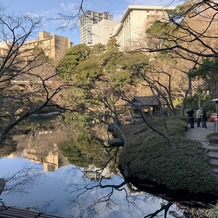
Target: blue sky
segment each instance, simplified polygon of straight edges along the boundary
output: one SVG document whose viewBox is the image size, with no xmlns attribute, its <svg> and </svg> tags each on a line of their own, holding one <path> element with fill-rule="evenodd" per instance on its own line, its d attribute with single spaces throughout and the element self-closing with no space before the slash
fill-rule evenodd
<svg viewBox="0 0 218 218">
<path fill-rule="evenodd" d="M 74 44 L 79 44 L 79 28 L 73 24 L 73 28 L 61 29 L 57 29 L 62 25 L 59 21 L 55 20 L 48 20 L 51 18 L 57 18 L 59 14 L 71 15 L 76 13 L 81 0 L 0 0 L 0 3 L 7 7 L 7 11 L 14 14 L 27 13 L 32 15 L 38 17 L 38 16 L 43 18 L 42 26 L 40 27 L 39 31 L 47 31 L 56 34 L 64 36 L 70 38 Z M 99 12 L 103 12 L 105 11 L 109 12 L 114 16 L 114 20 L 118 21 L 121 19 L 129 5 L 134 5 L 173 6 L 177 5 L 182 2 L 179 0 L 84 0 L 83 7 L 84 10 L 94 10 Z M 74 24 L 76 21 L 74 19 Z"/>
</svg>

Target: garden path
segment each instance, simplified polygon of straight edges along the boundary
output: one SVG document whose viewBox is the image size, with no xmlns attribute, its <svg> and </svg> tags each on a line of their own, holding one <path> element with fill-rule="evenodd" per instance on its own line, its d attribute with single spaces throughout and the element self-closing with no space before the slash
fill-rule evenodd
<svg viewBox="0 0 218 218">
<path fill-rule="evenodd" d="M 190 128 L 186 133 L 186 137 L 190 139 L 191 139 L 203 142 L 207 142 L 206 136 L 211 133 L 215 132 L 214 123 L 215 122 L 207 122 L 207 127 L 206 129 L 201 127 L 196 127 L 196 123 L 195 122 L 195 126 L 194 128 Z"/>
<path fill-rule="evenodd" d="M 186 137 L 190 139 L 200 141 L 202 144 L 202 148 L 205 149 L 205 152 L 207 156 L 209 159 L 209 163 L 211 167 L 213 172 L 218 176 L 218 144 L 213 143 L 209 143 L 207 139 L 207 135 L 211 133 L 218 132 L 218 125 L 217 125 L 218 123 L 211 122 L 207 122 L 207 129 L 200 127 L 196 127 L 196 125 L 195 124 L 195 128 L 190 128 L 186 133 Z M 215 126 L 216 124 L 217 126 Z"/>
</svg>

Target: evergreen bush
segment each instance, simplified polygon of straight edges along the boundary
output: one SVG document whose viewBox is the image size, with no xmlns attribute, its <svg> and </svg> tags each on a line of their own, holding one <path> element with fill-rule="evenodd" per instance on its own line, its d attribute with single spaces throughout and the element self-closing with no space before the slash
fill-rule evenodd
<svg viewBox="0 0 218 218">
<path fill-rule="evenodd" d="M 207 135 L 208 142 L 212 144 L 215 143 L 213 144 L 218 144 L 218 133 L 216 132 L 214 133 L 210 133 L 212 134 Z"/>
<path fill-rule="evenodd" d="M 176 144 L 176 149 L 172 148 L 167 140 L 158 134 L 150 130 L 145 131 L 143 140 L 137 141 L 137 140 L 128 147 L 124 148 L 120 156 L 120 166 L 125 177 L 131 177 L 153 181 L 158 184 L 163 185 L 172 190 L 181 190 L 193 193 L 202 193 L 213 194 L 218 191 L 218 181 L 214 174 L 213 174 L 201 147 L 200 142 L 184 138 L 184 133 L 187 129 L 187 123 L 183 120 L 173 118 L 167 120 L 167 125 Z"/>
</svg>

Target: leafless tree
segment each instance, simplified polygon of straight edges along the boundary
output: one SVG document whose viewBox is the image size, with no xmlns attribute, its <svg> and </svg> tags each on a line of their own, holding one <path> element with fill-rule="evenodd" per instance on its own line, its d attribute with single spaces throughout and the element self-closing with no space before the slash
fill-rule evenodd
<svg viewBox="0 0 218 218">
<path fill-rule="evenodd" d="M 57 77 L 58 73 L 45 53 L 40 47 L 29 47 L 25 44 L 34 34 L 40 24 L 40 20 L 26 16 L 9 16 L 2 13 L 0 20 L 0 37 L 1 41 L 0 46 L 0 100 L 1 104 L 0 113 L 0 143 L 4 142 L 7 136 L 14 128 L 16 126 L 31 115 L 39 111 L 47 106 L 57 106 L 60 101 L 60 97 L 58 95 L 66 86 L 60 83 Z"/>
<path fill-rule="evenodd" d="M 20 170 L 16 172 L 12 175 L 8 177 L 7 176 L 4 178 L 5 182 L 5 186 L 3 191 L 5 195 L 6 194 L 10 194 L 18 192 L 22 193 L 26 193 L 27 188 L 31 187 L 35 181 L 35 183 L 37 182 L 37 178 L 41 176 L 43 174 L 39 171 L 41 170 L 37 167 L 33 167 L 26 164 L 23 169 Z"/>
<path fill-rule="evenodd" d="M 184 103 L 188 97 L 201 94 L 198 90 L 202 90 L 202 87 L 206 87 L 203 81 L 190 76 L 196 69 L 205 64 L 205 59 L 216 62 L 214 61 L 217 56 L 217 13 L 218 9 L 216 0 L 202 1 L 197 0 L 193 1 L 186 0 L 185 3 L 178 6 L 169 15 L 168 20 L 155 22 L 147 31 L 147 46 L 142 46 L 140 50 L 153 53 L 153 52 L 165 54 L 166 56 L 171 57 L 178 63 L 173 70 L 178 73 L 177 74 L 178 79 L 184 74 L 183 87 L 177 86 L 177 91 L 183 91 L 179 94 Z M 146 77 L 155 89 L 157 89 L 157 81 L 155 86 L 154 84 L 156 79 Z M 212 67 L 214 72 L 217 70 L 217 66 L 205 66 L 208 67 Z M 181 111 L 184 115 L 185 104 Z M 172 99 L 174 95 L 170 95 Z M 206 90 L 204 90 L 205 94 Z"/>
<path fill-rule="evenodd" d="M 171 28 L 162 35 L 158 34 L 154 34 L 153 37 L 155 36 L 161 40 L 162 44 L 159 49 L 153 48 L 147 48 L 149 52 L 158 51 L 172 51 L 182 58 L 186 59 L 191 61 L 200 63 L 201 59 L 198 57 L 207 58 L 212 58 L 217 57 L 216 43 L 217 37 L 217 21 L 218 15 L 217 0 L 199 1 L 200 0 L 191 1 L 187 0 L 184 4 L 179 5 L 169 16 L 169 21 L 164 24 L 163 28 Z"/>
<path fill-rule="evenodd" d="M 77 6 L 75 3 L 74 10 L 69 14 L 67 14 L 59 13 L 57 17 L 56 18 L 52 18 L 52 20 L 59 21 L 61 24 L 59 28 L 60 29 L 70 29 L 72 30 L 78 27 L 78 24 L 80 20 L 80 17 L 83 13 L 84 15 L 84 0 L 81 0 L 79 4 Z"/>
</svg>

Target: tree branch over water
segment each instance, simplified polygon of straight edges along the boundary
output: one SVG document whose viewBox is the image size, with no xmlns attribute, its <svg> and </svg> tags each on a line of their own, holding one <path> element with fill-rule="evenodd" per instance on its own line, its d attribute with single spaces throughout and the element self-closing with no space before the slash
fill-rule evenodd
<svg viewBox="0 0 218 218">
<path fill-rule="evenodd" d="M 6 183 L 3 192 L 6 194 L 10 194 L 19 192 L 22 193 L 27 193 L 26 189 L 30 187 L 35 183 L 37 182 L 37 178 L 42 175 L 39 168 L 33 167 L 26 165 L 24 168 L 18 171 L 11 176 L 9 177 L 4 178 Z"/>
<path fill-rule="evenodd" d="M 161 208 L 153 213 L 150 214 L 145 216 L 144 218 L 153 218 L 157 216 L 160 212 L 164 211 L 164 218 L 167 218 L 167 214 L 170 208 L 173 204 L 172 202 L 168 202 L 167 204 L 161 206 Z"/>
</svg>

